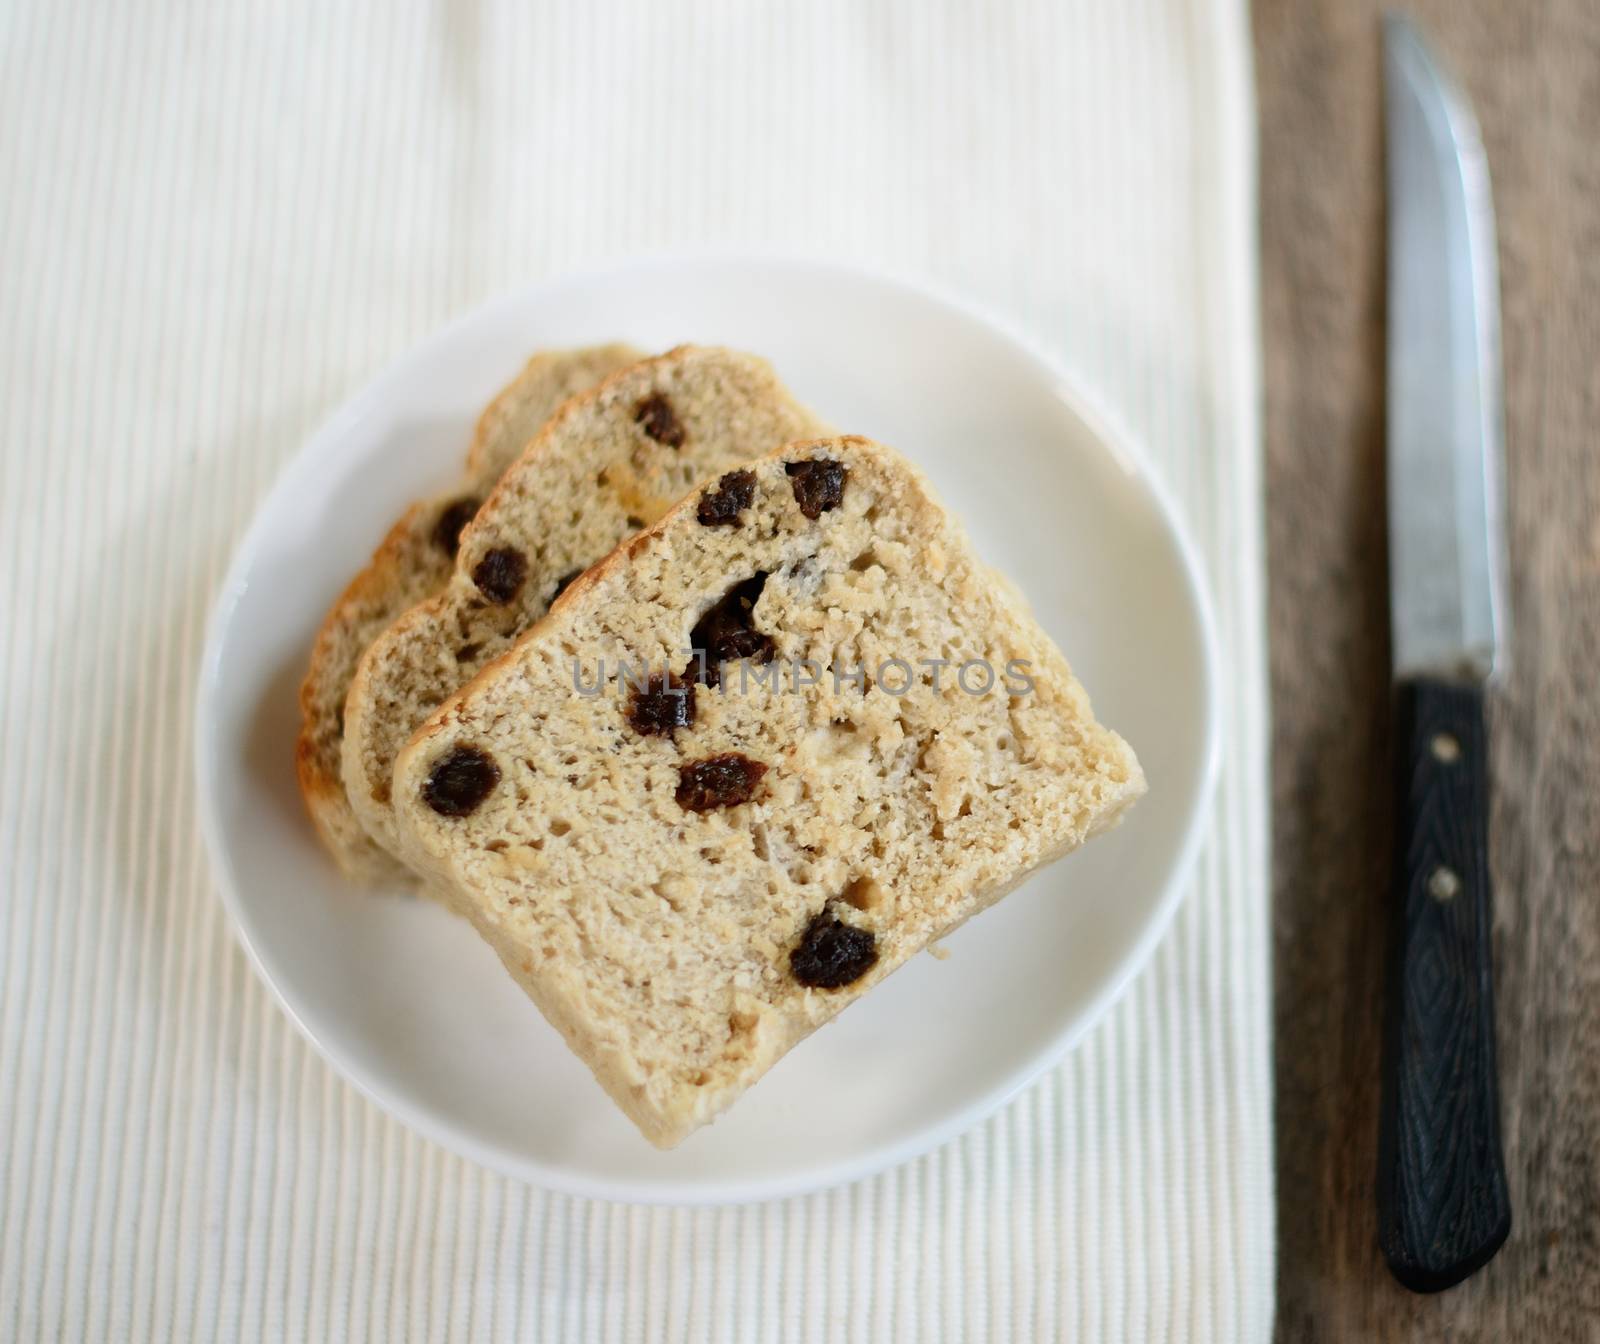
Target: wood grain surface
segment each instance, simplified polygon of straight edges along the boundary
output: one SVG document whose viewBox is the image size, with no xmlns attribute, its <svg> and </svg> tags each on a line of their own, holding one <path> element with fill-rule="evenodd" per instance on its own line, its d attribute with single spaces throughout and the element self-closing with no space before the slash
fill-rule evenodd
<svg viewBox="0 0 1600 1344">
<path fill-rule="evenodd" d="M 1514 1229 L 1501 1254 L 1469 1282 L 1438 1296 L 1413 1296 L 1392 1281 L 1377 1252 L 1374 1201 L 1384 941 L 1391 846 L 1390 730 L 1382 430 L 1384 270 L 1379 4 L 1364 0 L 1256 0 L 1254 14 L 1261 124 L 1262 259 L 1274 731 L 1277 1136 L 1280 1215 L 1279 1340 L 1587 1341 L 1600 1339 L 1600 4 L 1595 0 L 1418 0 L 1410 8 L 1474 101 L 1487 145 L 1499 227 L 1512 566 L 1513 665 L 1491 704 L 1494 936 L 1503 1125 Z"/>
</svg>

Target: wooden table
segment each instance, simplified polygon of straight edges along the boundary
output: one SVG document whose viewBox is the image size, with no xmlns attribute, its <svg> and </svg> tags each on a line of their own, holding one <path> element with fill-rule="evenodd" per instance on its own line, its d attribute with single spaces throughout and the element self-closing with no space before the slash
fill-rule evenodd
<svg viewBox="0 0 1600 1344">
<path fill-rule="evenodd" d="M 1511 1238 L 1494 1262 L 1468 1283 L 1437 1297 L 1414 1297 L 1391 1281 L 1376 1251 L 1373 1200 L 1382 970 L 1391 840 L 1383 426 L 1384 270 L 1379 5 L 1371 0 L 1257 0 L 1254 19 L 1261 120 L 1262 263 L 1272 649 L 1280 1340 L 1600 1340 L 1600 0 L 1417 0 L 1411 7 L 1476 104 L 1493 176 L 1501 267 L 1514 634 L 1511 672 L 1491 711 L 1495 790 L 1492 829 L 1502 1122 L 1515 1219 Z"/>
</svg>

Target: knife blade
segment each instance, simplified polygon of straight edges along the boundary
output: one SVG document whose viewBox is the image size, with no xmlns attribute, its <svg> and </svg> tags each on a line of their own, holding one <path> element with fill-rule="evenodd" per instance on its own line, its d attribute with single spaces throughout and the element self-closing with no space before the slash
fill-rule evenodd
<svg viewBox="0 0 1600 1344">
<path fill-rule="evenodd" d="M 1416 1291 L 1437 1291 L 1459 1282 L 1491 1259 L 1510 1231 L 1510 1206 L 1500 1142 L 1492 986 L 1485 688 L 1505 665 L 1505 562 L 1498 286 L 1492 204 L 1485 156 L 1471 107 L 1408 19 L 1392 14 L 1385 19 L 1384 54 L 1389 227 L 1387 439 L 1391 609 L 1397 768 L 1394 902 L 1377 1185 L 1380 1247 L 1396 1279 Z"/>
</svg>

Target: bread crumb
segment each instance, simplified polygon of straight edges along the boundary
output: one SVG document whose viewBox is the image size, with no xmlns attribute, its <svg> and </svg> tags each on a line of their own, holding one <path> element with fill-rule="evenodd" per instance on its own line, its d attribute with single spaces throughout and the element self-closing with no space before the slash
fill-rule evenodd
<svg viewBox="0 0 1600 1344">
<path fill-rule="evenodd" d="M 945 937 L 1040 868 L 1109 824 L 1144 791 L 1142 774 L 1129 746 L 1095 721 L 1060 652 L 1010 598 L 981 583 L 969 601 L 919 567 L 894 580 L 882 567 L 850 568 L 864 551 L 925 538 L 940 549 L 951 575 L 987 575 L 960 529 L 904 458 L 867 440 L 845 437 L 787 445 L 739 468 L 755 482 L 737 527 L 701 523 L 698 509 L 713 481 L 644 533 L 645 546 L 604 559 L 519 643 L 408 742 L 397 762 L 394 793 L 409 852 L 462 903 L 528 993 L 651 1142 L 667 1148 L 726 1109 L 788 1050 L 925 947 L 946 961 Z M 701 624 L 718 645 L 753 635 L 765 642 L 782 689 L 738 688 L 753 660 L 724 660 L 717 689 L 701 681 L 690 712 L 666 734 L 640 730 L 617 697 L 573 693 L 568 648 L 592 667 L 618 650 L 685 668 L 684 642 Z M 504 781 L 466 819 L 435 812 L 424 793 L 435 763 L 465 744 L 503 762 Z M 730 752 L 767 767 L 754 797 L 703 810 L 676 801 L 686 768 Z M 1035 668 L 1036 701 L 1020 707 L 1001 687 L 965 691 L 950 669 L 1012 647 Z M 827 569 L 873 599 L 862 619 L 838 626 L 844 642 L 822 637 L 810 568 Z M 839 468 L 843 496 L 812 518 L 795 490 L 794 464 L 821 460 Z M 1045 769 L 1013 749 L 1022 732 L 1059 748 L 1065 768 Z M 537 839 L 546 868 L 537 873 L 497 861 Z M 534 948 L 555 946 L 563 953 L 523 970 Z M 581 817 L 585 825 L 556 836 L 552 819 Z M 596 781 L 580 792 L 570 774 L 587 767 Z M 826 671 L 859 668 L 865 688 Z M 735 1016 L 760 1022 L 752 1035 L 735 1031 Z M 919 662 L 946 669 L 940 689 Z"/>
</svg>

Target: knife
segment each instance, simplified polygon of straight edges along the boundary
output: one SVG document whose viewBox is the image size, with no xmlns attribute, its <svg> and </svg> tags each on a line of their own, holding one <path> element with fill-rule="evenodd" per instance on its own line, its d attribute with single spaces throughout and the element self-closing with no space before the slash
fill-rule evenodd
<svg viewBox="0 0 1600 1344">
<path fill-rule="evenodd" d="M 1390 14 L 1384 25 L 1389 230 L 1387 393 L 1388 510 L 1397 774 L 1397 819 L 1394 903 L 1377 1188 L 1380 1248 L 1395 1278 L 1415 1292 L 1441 1291 L 1469 1276 L 1493 1256 L 1509 1234 L 1511 1214 L 1500 1141 L 1492 985 L 1485 691 L 1503 667 L 1505 567 L 1498 288 L 1493 217 L 1485 157 L 1472 111 L 1408 19 Z"/>
</svg>

